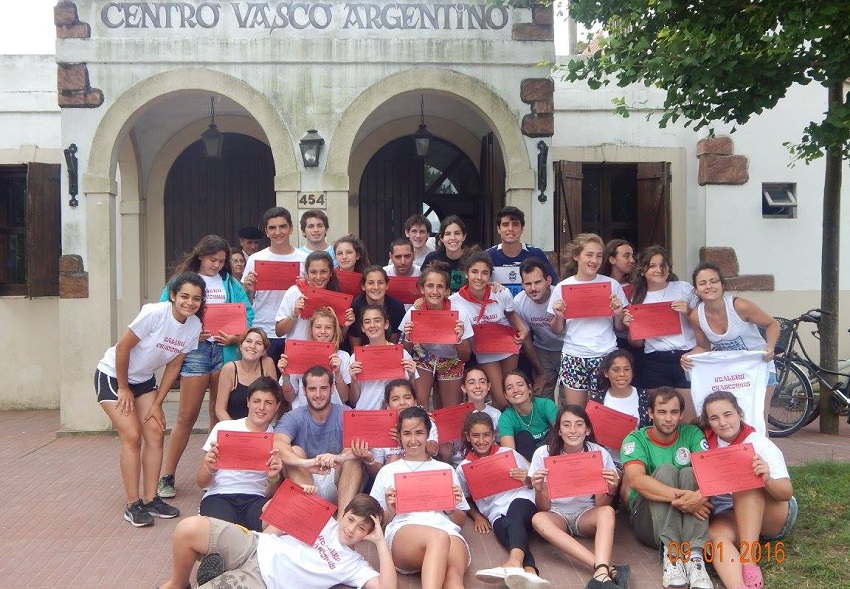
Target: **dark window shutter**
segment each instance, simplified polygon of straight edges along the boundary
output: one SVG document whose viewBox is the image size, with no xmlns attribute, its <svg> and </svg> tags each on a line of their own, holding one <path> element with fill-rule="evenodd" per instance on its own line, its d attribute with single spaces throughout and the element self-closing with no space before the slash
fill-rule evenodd
<svg viewBox="0 0 850 589">
<path fill-rule="evenodd" d="M 582 207 L 582 162 L 558 161 L 554 164 L 555 172 L 555 194 L 557 206 L 557 214 L 555 231 L 556 239 L 556 247 L 559 258 L 559 274 L 562 278 L 566 277 L 565 268 L 569 260 L 569 253 L 564 249 L 581 231 Z"/>
<path fill-rule="evenodd" d="M 61 255 L 60 184 L 60 164 L 29 163 L 27 173 L 27 210 L 26 235 L 28 268 L 27 268 L 28 297 L 59 296 L 59 259 Z"/>
<path fill-rule="evenodd" d="M 670 181 L 671 175 L 669 162 L 638 163 L 637 177 L 638 181 L 638 215 L 639 237 L 638 250 L 655 244 L 660 245 L 669 250 L 670 246 Z"/>
</svg>

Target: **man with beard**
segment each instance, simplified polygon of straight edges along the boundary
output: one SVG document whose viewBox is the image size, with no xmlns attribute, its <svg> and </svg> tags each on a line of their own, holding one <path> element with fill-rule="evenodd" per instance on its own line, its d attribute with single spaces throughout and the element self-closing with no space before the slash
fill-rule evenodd
<svg viewBox="0 0 850 589">
<path fill-rule="evenodd" d="M 631 525 L 639 539 L 648 545 L 657 547 L 662 552 L 663 570 L 662 585 L 667 588 L 714 589 L 704 565 L 703 549 L 708 539 L 708 519 L 711 508 L 710 500 L 699 492 L 691 462 L 691 453 L 707 450 L 707 443 L 701 430 L 695 426 L 680 423 L 684 406 L 684 398 L 672 387 L 661 387 L 651 392 L 650 413 L 654 425 L 633 432 L 624 439 L 621 451 L 624 470 L 624 484 L 630 485 L 629 508 Z"/>
<path fill-rule="evenodd" d="M 333 374 L 322 366 L 313 366 L 302 375 L 302 384 L 307 400 L 307 405 L 296 408 L 284 415 L 275 427 L 275 448 L 280 450 L 287 478 L 297 484 L 315 486 L 317 494 L 336 505 L 345 506 L 361 490 L 364 478 L 361 460 L 348 448 L 343 449 L 343 406 L 331 403 Z M 342 517 L 342 510 L 338 510 L 338 517 Z"/>
</svg>

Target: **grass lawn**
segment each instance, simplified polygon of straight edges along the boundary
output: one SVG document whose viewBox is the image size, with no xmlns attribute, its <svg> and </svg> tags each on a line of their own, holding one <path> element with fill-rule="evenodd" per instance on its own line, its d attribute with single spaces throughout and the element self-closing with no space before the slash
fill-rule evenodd
<svg viewBox="0 0 850 589">
<path fill-rule="evenodd" d="M 799 514 L 794 529 L 785 540 L 785 562 L 762 562 L 766 589 L 850 589 L 850 464 L 834 462 L 815 462 L 789 468 L 795 493 L 799 503 Z"/>
</svg>

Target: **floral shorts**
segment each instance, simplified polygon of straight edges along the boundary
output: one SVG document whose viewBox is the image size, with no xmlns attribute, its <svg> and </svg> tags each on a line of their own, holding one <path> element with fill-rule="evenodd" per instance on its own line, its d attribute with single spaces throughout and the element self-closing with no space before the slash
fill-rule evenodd
<svg viewBox="0 0 850 589">
<path fill-rule="evenodd" d="M 597 390 L 598 386 L 598 369 L 604 357 L 597 357 L 585 358 L 567 355 L 562 355 L 560 373 L 560 382 L 567 388 L 575 390 L 581 390 L 590 391 Z"/>
<path fill-rule="evenodd" d="M 464 371 L 465 363 L 456 357 L 452 358 L 446 358 L 435 356 L 418 344 L 413 346 L 412 357 L 415 361 L 418 370 L 426 371 L 434 375 L 438 381 L 445 381 L 458 380 L 462 379 Z"/>
</svg>

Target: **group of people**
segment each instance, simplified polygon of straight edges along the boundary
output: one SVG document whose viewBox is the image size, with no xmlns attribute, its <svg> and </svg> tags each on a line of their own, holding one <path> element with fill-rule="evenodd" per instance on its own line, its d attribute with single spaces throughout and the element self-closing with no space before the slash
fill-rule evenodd
<svg viewBox="0 0 850 589">
<path fill-rule="evenodd" d="M 177 266 L 158 303 L 147 304 L 98 365 L 94 380 L 98 399 L 121 439 L 120 468 L 127 498 L 124 519 L 137 528 L 152 525 L 155 517 L 176 518 L 180 511 L 162 499 L 177 496 L 175 474 L 206 393 L 210 391 L 210 431 L 196 475 L 197 486 L 205 489 L 198 515 L 182 520 L 175 531 L 172 578 L 162 587 L 186 588 L 195 558 L 205 554 L 197 579 L 236 574 L 263 588 L 306 578 L 305 586 L 328 587 L 340 583 L 373 589 L 396 589 L 395 571 L 421 574 L 424 589 L 460 588 L 471 557 L 461 528 L 469 518 L 476 533 L 492 532 L 508 553 L 502 566 L 477 571 L 478 580 L 523 589 L 546 588 L 528 544 L 535 532 L 589 572 L 588 589 L 627 587 L 630 567 L 612 562 L 616 508 L 626 510 L 638 538 L 662 553 L 664 587 L 711 589 L 705 563 L 710 560 L 728 589 L 759 589 L 764 585 L 757 564 L 742 564 L 734 546 L 783 537 L 795 522 L 796 504 L 781 451 L 746 423 L 735 395 L 723 392 L 707 396 L 697 417 L 687 375 L 691 355 L 713 349 L 763 350 L 765 362 L 771 363 L 779 325 L 752 302 L 726 294 L 724 277 L 715 265 L 699 264 L 691 284 L 675 278 L 667 251 L 654 245 L 635 255 L 632 244 L 585 233 L 574 239 L 566 278 L 562 281 L 543 251 L 521 242 L 526 218 L 521 210 L 507 206 L 497 213 L 499 244 L 486 250 L 467 244 L 463 219 L 450 215 L 440 222 L 436 251 L 429 248 L 430 222 L 420 214 L 405 221 L 405 236 L 390 243 L 387 265 L 371 265 L 362 240 L 349 234 L 328 245 L 329 220 L 322 210 L 305 211 L 299 222 L 306 244 L 298 249 L 290 243 L 294 223 L 288 210 L 277 206 L 263 214 L 263 232 L 241 231 L 238 250 L 216 235 L 205 236 Z M 320 536 L 341 560 L 329 567 L 326 548 L 307 547 L 285 535 L 263 532 L 262 511 L 285 478 L 339 506 L 338 522 L 329 522 Z M 753 472 L 764 480 L 765 488 L 714 497 L 701 496 L 690 465 L 691 453 L 742 442 L 754 445 Z M 394 475 L 419 471 L 450 470 L 456 501 L 454 510 L 396 513 Z M 550 498 L 548 457 L 599 451 L 606 492 L 567 498 Z M 274 433 L 274 446 L 264 472 L 218 469 L 218 435 L 223 431 Z M 473 501 L 463 466 L 504 451 L 512 453 L 517 466 L 508 473 L 519 487 Z M 397 446 L 376 449 L 359 439 L 343 444 L 344 410 L 398 410 L 398 421 L 389 433 Z M 667 303 L 680 316 L 681 334 L 636 340 L 630 338 L 630 303 Z M 586 404 L 590 400 L 636 418 L 636 428 L 618 448 L 598 445 Z M 610 285 L 610 316 L 584 317 L 570 311 L 564 287 L 592 283 Z M 344 311 L 322 306 L 304 317 L 308 298 L 317 289 L 340 290 L 339 273 L 359 274 L 361 292 Z M 247 321 L 243 333 L 205 332 L 200 319 L 209 304 L 243 302 Z M 286 290 L 258 288 L 258 262 L 298 262 L 301 276 Z M 453 332 L 433 343 L 414 329 L 418 311 L 456 311 Z M 440 438 L 430 410 L 455 406 L 465 400 L 472 404 L 458 439 Z M 330 352 L 301 374 L 291 374 L 287 347 L 301 341 L 324 342 Z M 371 352 L 396 350 L 401 343 L 399 378 L 367 377 Z M 161 403 L 179 375 L 179 413 L 164 453 L 166 423 Z M 388 284 L 396 277 L 416 278 L 420 298 L 405 304 L 388 294 Z M 363 538 L 376 544 L 380 563 L 376 572 L 351 547 Z M 484 343 L 502 333 L 512 351 L 493 351 Z M 727 545 L 723 559 L 705 558 L 703 546 Z M 592 550 L 575 538 L 592 538 Z M 263 234 L 271 245 L 257 251 Z M 165 366 L 158 385 L 153 373 Z"/>
</svg>

